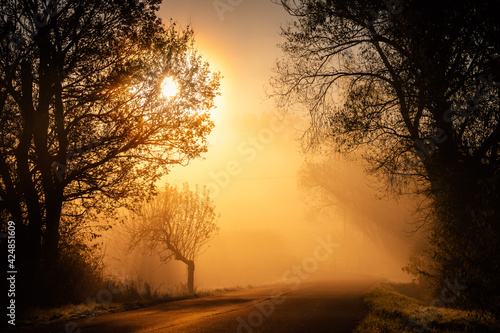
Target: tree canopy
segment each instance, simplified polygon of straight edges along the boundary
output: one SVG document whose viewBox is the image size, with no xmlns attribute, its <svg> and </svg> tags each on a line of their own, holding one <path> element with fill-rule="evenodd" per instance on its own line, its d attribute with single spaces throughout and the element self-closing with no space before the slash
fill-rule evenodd
<svg viewBox="0 0 500 333">
<path fill-rule="evenodd" d="M 16 221 L 18 230 L 19 250 L 26 262 L 36 261 L 41 253 L 47 263 L 57 259 L 61 216 L 80 220 L 99 214 L 111 216 L 117 207 L 130 206 L 155 193 L 155 183 L 174 164 L 184 165 L 207 150 L 206 138 L 213 128 L 209 112 L 214 106 L 214 99 L 219 92 L 220 74 L 212 69 L 196 50 L 192 28 L 178 28 L 175 23 L 165 26 L 156 14 L 161 0 L 82 0 L 20 1 L 8 0 L 0 3 L 0 201 L 3 229 L 7 220 Z M 178 92 L 172 96 L 162 96 L 161 89 L 166 78 L 177 83 Z"/>
<path fill-rule="evenodd" d="M 448 275 L 455 276 L 470 287 L 461 297 L 468 306 L 499 311 L 500 292 L 494 281 L 499 272 L 499 254 L 500 160 L 500 84 L 500 27 L 495 12 L 496 1 L 428 1 L 406 0 L 384 1 L 352 0 L 277 0 L 294 19 L 283 30 L 285 59 L 276 63 L 276 73 L 271 82 L 278 105 L 285 110 L 300 108 L 310 113 L 311 125 L 304 135 L 305 148 L 330 147 L 344 153 L 360 150 L 367 161 L 368 170 L 380 178 L 390 193 L 422 193 L 429 200 L 427 225 L 433 247 L 428 256 L 437 263 L 436 271 L 428 272 L 441 285 Z"/>
<path fill-rule="evenodd" d="M 498 39 L 500 27 L 496 24 L 490 2 L 448 1 L 437 3 L 427 1 L 279 1 L 295 20 L 281 32 L 286 40 L 282 46 L 287 58 L 276 65 L 276 75 L 273 79 L 274 93 L 280 106 L 286 109 L 298 103 L 308 110 L 311 116 L 311 126 L 305 137 L 306 148 L 312 148 L 329 139 L 339 151 L 348 152 L 361 147 L 371 163 L 371 169 L 388 178 L 394 185 L 408 182 L 408 176 L 415 176 L 421 180 L 433 176 L 431 170 L 435 159 L 445 159 L 450 163 L 477 160 L 492 174 L 498 167 L 498 134 L 500 130 L 498 118 Z"/>
</svg>

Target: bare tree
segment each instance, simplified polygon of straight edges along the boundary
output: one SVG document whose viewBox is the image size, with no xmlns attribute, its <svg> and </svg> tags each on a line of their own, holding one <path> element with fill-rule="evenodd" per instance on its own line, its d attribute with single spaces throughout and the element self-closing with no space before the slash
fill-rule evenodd
<svg viewBox="0 0 500 333">
<path fill-rule="evenodd" d="M 377 190 L 368 185 L 364 176 L 362 166 L 347 162 L 331 156 L 327 159 L 319 159 L 304 162 L 298 172 L 298 185 L 304 195 L 304 203 L 311 217 L 322 218 L 336 224 L 343 223 L 344 233 L 347 229 L 347 224 L 352 228 L 357 229 L 369 237 L 371 241 L 393 252 L 399 244 L 399 239 L 404 233 L 401 229 L 404 225 L 404 219 L 401 210 L 395 209 L 395 201 L 381 200 L 376 196 Z M 399 201 L 400 206 L 406 206 L 407 202 Z"/>
<path fill-rule="evenodd" d="M 470 286 L 457 303 L 467 300 L 467 306 L 499 310 L 500 288 L 495 280 L 500 273 L 499 251 L 500 181 L 500 29 L 492 1 L 447 0 L 438 2 L 415 0 L 277 0 L 293 18 L 282 32 L 285 41 L 282 46 L 287 58 L 278 62 L 272 84 L 277 102 L 282 109 L 302 108 L 311 115 L 311 126 L 304 136 L 306 149 L 326 145 L 347 154 L 356 149 L 368 160 L 368 170 L 380 178 L 390 193 L 423 193 L 429 199 L 432 212 L 426 222 L 432 230 L 432 258 L 439 263 L 439 274 L 435 277 L 441 283 L 451 274 Z"/>
<path fill-rule="evenodd" d="M 166 263 L 173 259 L 186 263 L 188 275 L 187 288 L 189 293 L 194 293 L 194 281 L 195 259 L 202 251 L 206 243 L 213 238 L 219 229 L 216 223 L 217 215 L 215 211 L 215 206 L 205 186 L 201 191 L 197 185 L 195 190 L 191 190 L 188 184 L 184 183 L 181 189 L 172 185 L 166 185 L 165 190 L 151 201 L 144 204 L 138 215 L 130 218 L 126 224 L 127 233 L 130 237 L 129 250 L 139 247 L 147 253 L 157 254 L 162 262 Z"/>
<path fill-rule="evenodd" d="M 282 0 L 276 2 L 281 4 L 294 19 L 282 32 L 285 41 L 281 46 L 287 57 L 276 65 L 276 75 L 272 78 L 273 93 L 280 107 L 287 109 L 300 106 L 310 114 L 311 126 L 304 136 L 305 147 L 310 150 L 327 141 L 340 151 L 347 152 L 361 148 L 371 165 L 370 170 L 389 180 L 390 189 L 402 190 L 414 179 L 426 188 L 429 181 L 439 181 L 449 164 L 474 163 L 491 177 L 500 164 L 498 157 L 500 125 L 498 114 L 499 71 L 497 38 L 499 27 L 493 21 L 487 1 L 473 4 L 465 1 L 436 4 L 418 1 L 374 1 Z"/>
</svg>

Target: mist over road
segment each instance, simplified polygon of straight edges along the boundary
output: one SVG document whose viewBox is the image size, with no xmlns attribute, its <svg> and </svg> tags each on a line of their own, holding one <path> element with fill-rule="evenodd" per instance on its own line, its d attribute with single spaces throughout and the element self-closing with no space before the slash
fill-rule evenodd
<svg viewBox="0 0 500 333">
<path fill-rule="evenodd" d="M 78 328 L 74 327 L 70 332 L 96 332 L 230 332 L 351 332 L 366 313 L 367 309 L 361 297 L 377 282 L 373 279 L 361 278 L 353 279 L 337 278 L 329 281 L 305 281 L 299 284 L 289 283 L 232 292 L 226 294 L 164 303 L 141 309 L 119 313 L 109 314 L 90 319 L 82 319 L 75 322 Z M 36 330 L 40 332 L 65 332 L 64 323 Z"/>
</svg>

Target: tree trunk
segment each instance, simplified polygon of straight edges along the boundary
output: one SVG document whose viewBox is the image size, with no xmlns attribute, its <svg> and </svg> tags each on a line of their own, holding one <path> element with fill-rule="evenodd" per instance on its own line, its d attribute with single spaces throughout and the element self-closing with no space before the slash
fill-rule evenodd
<svg viewBox="0 0 500 333">
<path fill-rule="evenodd" d="M 55 202 L 47 203 L 47 212 L 46 227 L 44 257 L 46 264 L 56 264 L 59 259 L 59 232 L 61 213 L 62 206 L 62 202 Z"/>
<path fill-rule="evenodd" d="M 452 305 L 469 309 L 477 309 L 490 311 L 495 314 L 499 314 L 500 294 L 500 288 L 497 282 L 497 278 L 500 273 L 498 239 L 500 235 L 500 228 L 498 222 L 500 218 L 500 196 L 497 190 L 500 186 L 498 177 L 478 162 L 466 164 L 457 163 L 451 164 L 439 163 L 440 168 L 435 168 L 431 174 L 433 207 L 435 220 L 432 224 L 431 242 L 437 249 L 432 258 L 438 263 L 439 271 L 435 281 L 437 296 L 445 288 L 449 288 L 450 281 L 457 279 L 455 283 L 463 287 L 456 294 L 457 298 Z"/>
<path fill-rule="evenodd" d="M 195 265 L 193 260 L 189 260 L 186 264 L 187 264 L 188 272 L 188 283 L 187 281 L 188 293 L 190 294 L 194 294 L 194 275 Z"/>
</svg>

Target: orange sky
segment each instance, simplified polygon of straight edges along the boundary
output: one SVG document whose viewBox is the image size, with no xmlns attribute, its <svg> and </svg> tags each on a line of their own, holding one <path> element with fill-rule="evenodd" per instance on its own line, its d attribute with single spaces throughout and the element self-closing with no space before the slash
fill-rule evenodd
<svg viewBox="0 0 500 333">
<path fill-rule="evenodd" d="M 277 44 L 284 42 L 279 34 L 280 26 L 288 19 L 283 9 L 267 0 L 224 0 L 218 1 L 196 0 L 166 0 L 161 7 L 159 15 L 167 23 L 171 18 L 181 26 L 192 25 L 199 51 L 212 66 L 220 71 L 224 77 L 220 96 L 217 101 L 218 108 L 213 112 L 215 127 L 209 138 L 210 146 L 203 160 L 195 160 L 185 167 L 175 166 L 166 180 L 172 183 L 186 182 L 209 186 L 219 213 L 221 213 L 219 235 L 211 241 L 210 246 L 197 260 L 195 284 L 199 286 L 228 286 L 263 283 L 278 280 L 291 264 L 303 260 L 317 244 L 317 237 L 331 235 L 341 245 L 333 256 L 338 262 L 330 261 L 325 263 L 330 269 L 340 262 L 357 265 L 378 274 L 385 270 L 399 275 L 404 249 L 397 254 L 397 258 L 387 257 L 387 249 L 380 249 L 354 227 L 349 217 L 367 224 L 387 220 L 383 214 L 391 214 L 390 223 L 404 223 L 404 210 L 398 210 L 387 203 L 381 204 L 371 199 L 375 193 L 365 185 L 361 171 L 345 165 L 340 169 L 347 170 L 345 184 L 350 184 L 349 177 L 355 180 L 358 191 L 362 191 L 367 199 L 360 203 L 357 214 L 347 213 L 322 223 L 312 223 L 307 220 L 296 178 L 297 172 L 306 157 L 300 153 L 297 130 L 305 120 L 299 116 L 284 118 L 276 113 L 273 100 L 267 99 L 265 91 L 276 59 L 282 56 Z M 175 275 L 178 281 L 185 282 L 185 266 L 176 262 L 160 269 L 157 259 L 136 259 L 130 256 L 118 262 L 120 269 L 126 267 L 133 274 L 139 272 L 145 280 L 157 285 L 165 282 L 166 277 Z M 373 213 L 372 206 L 389 213 Z M 214 4 L 222 6 L 218 12 Z"/>
<path fill-rule="evenodd" d="M 265 89 L 269 81 L 274 63 L 281 53 L 275 45 L 281 42 L 279 31 L 280 24 L 287 19 L 283 9 L 267 0 L 255 1 L 227 1 L 175 0 L 163 2 L 159 15 L 166 23 L 171 18 L 182 26 L 190 25 L 194 28 L 199 51 L 223 76 L 221 95 L 217 101 L 218 108 L 213 112 L 215 128 L 209 139 L 210 145 L 209 152 L 204 155 L 205 160 L 193 161 L 188 167 L 174 167 L 168 179 L 172 181 L 197 183 L 209 186 L 223 215 L 220 223 L 229 229 L 236 225 L 238 229 L 244 224 L 250 227 L 261 224 L 255 206 L 268 206 L 270 197 L 282 196 L 280 201 L 287 200 L 283 195 L 290 195 L 288 200 L 292 200 L 296 185 L 294 177 L 301 160 L 298 150 L 298 143 L 288 138 L 291 131 L 274 115 L 274 102 L 266 97 Z M 239 218 L 232 217 L 231 211 L 238 211 Z M 229 3 L 240 4 L 232 7 Z"/>
</svg>

